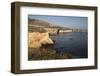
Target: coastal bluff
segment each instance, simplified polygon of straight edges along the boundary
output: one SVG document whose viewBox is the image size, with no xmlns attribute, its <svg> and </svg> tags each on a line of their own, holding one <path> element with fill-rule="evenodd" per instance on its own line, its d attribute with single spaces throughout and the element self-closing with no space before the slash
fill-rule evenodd
<svg viewBox="0 0 100 76">
<path fill-rule="evenodd" d="M 38 48 L 42 47 L 42 45 L 54 44 L 53 40 L 51 39 L 49 35 L 56 35 L 60 33 L 60 31 L 63 32 L 64 30 L 63 31 L 64 28 L 63 27 L 59 27 L 54 24 L 52 24 L 48 22 L 42 20 L 32 19 L 33 20 L 29 20 L 28 25 L 28 33 L 29 31 L 28 36 L 28 47 L 31 48 Z M 71 29 L 66 28 L 65 30 L 67 30 L 67 31 Z"/>
</svg>

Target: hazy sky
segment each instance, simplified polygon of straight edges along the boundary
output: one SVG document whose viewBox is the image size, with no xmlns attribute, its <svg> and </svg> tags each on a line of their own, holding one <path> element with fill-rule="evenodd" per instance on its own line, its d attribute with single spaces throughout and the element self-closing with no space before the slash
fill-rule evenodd
<svg viewBox="0 0 100 76">
<path fill-rule="evenodd" d="M 71 16 L 73 17 L 69 16 L 49 16 L 45 15 L 47 16 L 43 15 L 29 15 L 28 18 L 31 19 L 35 19 L 44 20 L 50 23 L 60 26 L 73 28 L 86 29 L 87 29 L 88 25 L 88 18 L 86 17 L 75 17 Z"/>
</svg>

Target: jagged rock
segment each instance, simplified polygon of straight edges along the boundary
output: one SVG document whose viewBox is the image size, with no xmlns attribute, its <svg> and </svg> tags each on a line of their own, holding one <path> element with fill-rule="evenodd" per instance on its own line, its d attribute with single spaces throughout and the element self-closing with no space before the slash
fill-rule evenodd
<svg viewBox="0 0 100 76">
<path fill-rule="evenodd" d="M 28 36 L 29 34 L 28 39 L 28 47 L 35 48 L 39 48 L 43 45 L 41 44 L 53 44 L 54 43 L 50 38 L 48 32 L 40 33 L 42 32 L 29 32 Z"/>
</svg>

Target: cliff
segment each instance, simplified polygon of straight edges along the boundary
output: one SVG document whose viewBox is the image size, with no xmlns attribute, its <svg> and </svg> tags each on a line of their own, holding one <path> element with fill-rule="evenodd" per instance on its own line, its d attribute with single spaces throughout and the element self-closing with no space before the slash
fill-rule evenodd
<svg viewBox="0 0 100 76">
<path fill-rule="evenodd" d="M 43 45 L 48 44 L 53 44 L 53 42 L 50 38 L 48 32 L 29 32 L 28 36 L 29 34 L 28 39 L 28 47 L 33 48 L 39 48 Z"/>
</svg>

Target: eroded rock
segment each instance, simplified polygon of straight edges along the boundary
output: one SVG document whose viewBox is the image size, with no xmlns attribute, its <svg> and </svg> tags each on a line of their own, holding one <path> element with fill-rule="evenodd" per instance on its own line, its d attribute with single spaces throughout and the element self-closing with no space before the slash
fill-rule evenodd
<svg viewBox="0 0 100 76">
<path fill-rule="evenodd" d="M 48 32 L 42 32 L 44 33 L 36 32 L 29 32 L 28 37 L 28 47 L 35 48 L 39 48 L 43 45 L 41 44 L 54 44 L 54 43 L 50 38 Z"/>
</svg>

